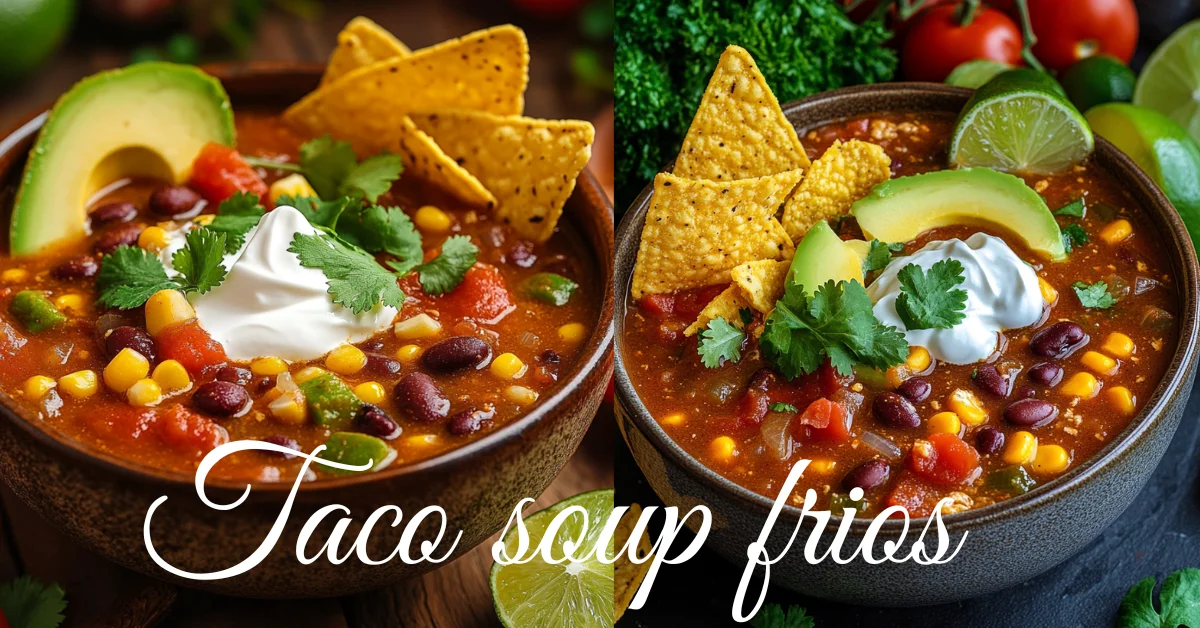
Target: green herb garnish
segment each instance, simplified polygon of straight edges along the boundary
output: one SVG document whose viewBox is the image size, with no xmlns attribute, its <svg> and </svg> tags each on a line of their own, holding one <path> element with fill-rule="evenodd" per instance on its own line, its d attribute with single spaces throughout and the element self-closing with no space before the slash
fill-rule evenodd
<svg viewBox="0 0 1200 628">
<path fill-rule="evenodd" d="M 737 363 L 741 357 L 741 346 L 745 339 L 744 331 L 732 325 L 723 318 L 713 318 L 708 324 L 705 329 L 700 332 L 700 339 L 697 350 L 701 358 L 701 363 L 708 368 L 716 368 L 727 362 Z"/>
<path fill-rule="evenodd" d="M 327 135 L 306 142 L 300 149 L 300 168 L 313 188 L 322 199 L 335 199 L 342 196 L 361 198 L 374 202 L 383 194 L 400 175 L 403 167 L 400 156 L 384 153 L 374 156 L 360 163 L 351 145 L 347 142 L 335 140 Z"/>
<path fill-rule="evenodd" d="M 245 235 L 256 226 L 265 213 L 265 209 L 260 203 L 260 199 L 255 195 L 240 191 L 218 205 L 218 212 L 206 227 L 214 232 L 224 234 L 226 251 L 230 253 L 236 252 L 245 243 Z"/>
<path fill-rule="evenodd" d="M 440 254 L 432 260 L 415 267 L 422 288 L 427 294 L 435 296 L 451 291 L 461 283 L 467 271 L 475 264 L 479 250 L 467 236 L 457 235 L 448 238 L 442 245 Z"/>
<path fill-rule="evenodd" d="M 739 308 L 739 317 L 743 325 L 743 328 L 751 323 L 753 319 L 753 310 L 750 308 Z"/>
<path fill-rule="evenodd" d="M 371 310 L 379 303 L 398 308 L 402 306 L 405 296 L 397 284 L 396 276 L 386 270 L 368 253 L 335 237 L 296 233 L 288 250 L 296 254 L 304 267 L 320 269 L 326 276 L 333 301 L 359 314 Z"/>
<path fill-rule="evenodd" d="M 863 270 L 864 274 L 882 269 L 890 263 L 893 253 L 903 251 L 903 243 L 885 243 L 878 240 L 871 240 L 868 254 L 863 263 Z"/>
<path fill-rule="evenodd" d="M 1079 224 L 1071 224 L 1061 229 L 1064 247 L 1066 252 L 1070 252 L 1076 247 L 1089 243 L 1089 238 L 1085 230 Z"/>
<path fill-rule="evenodd" d="M 172 257 L 172 266 L 181 275 L 180 288 L 186 292 L 206 293 L 218 285 L 225 279 L 227 272 L 222 263 L 226 250 L 226 234 L 213 231 L 207 228 L 197 228 L 189 231 L 185 236 L 186 246 L 176 251 Z"/>
<path fill-rule="evenodd" d="M 63 613 L 67 606 L 63 589 L 56 584 L 44 584 L 28 576 L 22 576 L 0 586 L 0 610 L 10 626 L 14 628 L 57 628 L 65 619 Z"/>
<path fill-rule="evenodd" d="M 386 207 L 370 204 L 355 203 L 350 205 L 337 222 L 337 232 L 345 241 L 356 245 L 371 253 L 385 252 L 398 258 L 388 262 L 388 266 L 402 275 L 421 264 L 424 255 L 421 236 L 408 216 L 399 207 Z"/>
<path fill-rule="evenodd" d="M 107 307 L 122 309 L 131 309 L 141 306 L 154 294 L 165 289 L 176 289 L 180 286 L 167 275 L 165 268 L 157 256 L 139 247 L 124 245 L 104 257 L 97 278 L 97 287 L 100 293 L 97 301 Z"/>
<path fill-rule="evenodd" d="M 956 260 L 948 259 L 934 263 L 927 271 L 915 264 L 908 264 L 899 271 L 897 277 L 901 285 L 901 292 L 895 303 L 897 313 L 905 324 L 907 330 L 932 329 L 949 329 L 962 322 L 965 317 L 967 291 L 954 287 L 965 282 L 963 265 Z"/>
<path fill-rule="evenodd" d="M 1081 218 L 1084 216 L 1086 207 L 1083 199 L 1080 198 L 1061 207 L 1053 212 L 1055 215 Z"/>
<path fill-rule="evenodd" d="M 784 413 L 791 413 L 795 414 L 799 412 L 798 408 L 790 404 L 782 402 L 775 402 L 769 405 L 770 411 Z"/>
<path fill-rule="evenodd" d="M 789 606 L 785 612 L 778 604 L 764 604 L 752 619 L 748 623 L 754 628 L 815 628 L 814 619 L 807 615 L 805 608 L 797 606 Z"/>
<path fill-rule="evenodd" d="M 1082 305 L 1087 308 L 1100 309 L 1107 309 L 1116 304 L 1116 299 L 1108 290 L 1108 285 L 1102 280 L 1090 285 L 1083 282 L 1075 282 L 1072 286 Z"/>
<path fill-rule="evenodd" d="M 1117 628 L 1176 628 L 1180 626 L 1200 626 L 1200 569 L 1186 568 L 1168 575 L 1164 581 L 1159 596 L 1161 603 L 1161 611 L 1155 609 L 1154 599 L 1155 577 L 1147 577 L 1136 583 L 1127 593 L 1121 602 L 1117 619 Z"/>
<path fill-rule="evenodd" d="M 286 205 L 294 207 L 313 225 L 332 229 L 337 225 L 342 214 L 350 206 L 356 202 L 352 198 L 344 196 L 330 201 L 324 201 L 314 197 L 293 197 L 289 195 L 281 195 L 277 201 L 276 205 Z"/>
</svg>

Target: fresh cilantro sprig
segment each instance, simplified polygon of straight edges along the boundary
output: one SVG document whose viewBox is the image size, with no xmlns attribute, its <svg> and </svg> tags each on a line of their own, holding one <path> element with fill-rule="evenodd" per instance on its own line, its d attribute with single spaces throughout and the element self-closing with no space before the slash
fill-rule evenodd
<svg viewBox="0 0 1200 628">
<path fill-rule="evenodd" d="M 402 276 L 422 263 L 424 254 L 421 236 L 408 216 L 400 208 L 358 203 L 346 210 L 337 223 L 337 232 L 345 241 L 356 245 L 371 253 L 387 253 L 399 259 L 389 261 L 388 266 Z"/>
<path fill-rule="evenodd" d="M 1175 628 L 1181 626 L 1200 626 L 1200 569 L 1186 568 L 1168 575 L 1164 581 L 1160 592 L 1161 610 L 1156 610 L 1154 598 L 1155 578 L 1147 577 L 1136 583 L 1127 593 L 1121 602 L 1117 619 L 1117 628 Z"/>
<path fill-rule="evenodd" d="M 786 611 L 777 604 L 764 604 L 752 619 L 748 623 L 754 628 L 815 628 L 814 618 L 808 616 L 804 607 L 794 606 L 789 606 Z"/>
<path fill-rule="evenodd" d="M 415 267 L 423 291 L 432 296 L 440 295 L 450 291 L 459 285 L 468 270 L 475 264 L 479 250 L 467 236 L 458 235 L 449 237 L 443 244 L 439 255 L 430 261 Z"/>
<path fill-rule="evenodd" d="M 67 606 L 63 589 L 56 584 L 44 584 L 27 575 L 0 585 L 0 610 L 9 625 L 15 628 L 57 628 L 65 619 L 63 613 Z"/>
<path fill-rule="evenodd" d="M 801 286 L 788 280 L 783 298 L 776 303 L 776 308 L 767 318 L 759 344 L 765 357 L 788 379 L 814 372 L 827 357 L 839 373 L 849 376 L 854 365 L 861 364 L 882 370 L 903 362 L 908 352 L 908 346 L 903 335 L 895 328 L 883 325 L 874 315 L 871 301 L 862 285 L 855 280 L 835 282 L 831 280 L 819 287 L 810 298 Z"/>
<path fill-rule="evenodd" d="M 154 294 L 165 289 L 178 289 L 179 284 L 167 276 L 165 268 L 157 256 L 139 247 L 124 245 L 103 257 L 97 277 L 98 301 L 107 308 L 130 309 L 141 306 Z"/>
<path fill-rule="evenodd" d="M 250 165 L 302 173 L 322 200 L 331 200 L 346 196 L 356 199 L 364 198 L 373 203 L 392 186 L 403 170 L 403 164 L 399 155 L 383 153 L 368 158 L 360 162 L 350 143 L 333 139 L 327 135 L 305 142 L 300 149 L 300 164 L 249 157 L 245 157 Z"/>
<path fill-rule="evenodd" d="M 967 291 L 955 287 L 965 282 L 964 269 L 959 260 L 947 259 L 935 263 L 927 271 L 915 264 L 908 264 L 898 272 L 897 277 L 901 285 L 901 292 L 895 303 L 897 313 L 905 324 L 907 330 L 934 329 L 949 329 L 962 322 L 965 317 Z"/>
<path fill-rule="evenodd" d="M 190 230 L 185 237 L 187 244 L 172 255 L 172 265 L 181 276 L 180 288 L 186 292 L 195 292 L 203 294 L 220 284 L 228 273 L 222 263 L 226 248 L 226 234 L 213 231 L 204 227 Z"/>
<path fill-rule="evenodd" d="M 787 413 L 795 414 L 799 412 L 798 408 L 791 404 L 783 402 L 775 402 L 770 404 L 769 409 L 774 412 Z"/>
<path fill-rule="evenodd" d="M 873 240 L 870 242 L 868 254 L 863 262 L 863 270 L 864 274 L 882 269 L 890 263 L 893 253 L 902 252 L 904 247 L 903 243 L 885 243 L 878 240 Z"/>
<path fill-rule="evenodd" d="M 1054 215 L 1079 218 L 1083 218 L 1085 214 L 1086 208 L 1083 198 L 1081 198 L 1064 205 L 1053 211 Z"/>
<path fill-rule="evenodd" d="M 735 363 L 741 360 L 741 347 L 745 339 L 745 332 L 731 324 L 723 318 L 713 318 L 708 324 L 705 329 L 700 332 L 700 338 L 697 351 L 701 358 L 701 363 L 708 368 L 716 368 L 727 362 Z"/>
<path fill-rule="evenodd" d="M 257 225 L 265 213 L 265 208 L 261 205 L 259 196 L 240 191 L 219 204 L 217 213 L 206 227 L 214 232 L 224 234 L 226 251 L 230 253 L 236 252 L 244 244 L 246 234 Z"/>
<path fill-rule="evenodd" d="M 379 303 L 398 308 L 402 306 L 405 296 L 397 284 L 396 276 L 384 268 L 368 253 L 335 237 L 320 234 L 312 235 L 296 233 L 288 250 L 296 254 L 302 266 L 319 269 L 324 273 L 328 281 L 330 293 L 334 302 L 350 309 L 357 315 L 370 310 Z"/>
<path fill-rule="evenodd" d="M 1079 224 L 1071 224 L 1062 228 L 1061 231 L 1065 252 L 1069 253 L 1074 249 L 1089 242 L 1089 237 L 1084 229 Z"/>
<path fill-rule="evenodd" d="M 1103 281 L 1098 281 L 1093 284 L 1087 284 L 1083 282 L 1075 282 L 1072 287 L 1079 299 L 1081 304 L 1086 308 L 1099 309 L 1106 309 L 1110 308 L 1116 304 L 1116 298 L 1109 292 L 1107 283 Z"/>
<path fill-rule="evenodd" d="M 277 205 L 286 205 L 296 208 L 312 225 L 331 229 L 335 228 L 341 216 L 347 208 L 356 203 L 352 198 L 343 196 L 331 201 L 326 201 L 313 197 L 295 197 L 288 195 L 281 195 L 277 200 Z"/>
</svg>

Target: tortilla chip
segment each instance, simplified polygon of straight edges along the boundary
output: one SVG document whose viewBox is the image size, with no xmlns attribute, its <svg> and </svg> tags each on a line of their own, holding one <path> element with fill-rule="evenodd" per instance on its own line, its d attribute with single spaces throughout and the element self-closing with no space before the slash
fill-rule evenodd
<svg viewBox="0 0 1200 628">
<path fill-rule="evenodd" d="M 881 146 L 858 140 L 851 140 L 843 144 L 838 140 L 818 159 L 811 166 L 797 191 L 786 203 L 783 216 L 783 223 L 790 237 L 797 243 L 815 222 L 849 212 L 853 203 L 867 195 L 874 186 L 891 178 L 890 159 Z"/>
<path fill-rule="evenodd" d="M 467 204 L 491 208 L 496 206 L 497 199 L 477 178 L 448 156 L 438 144 L 428 135 L 419 129 L 409 116 L 404 116 L 400 121 L 402 131 L 393 152 L 400 154 L 405 166 L 405 173 L 428 181 L 448 192 Z"/>
<path fill-rule="evenodd" d="M 320 85 L 325 85 L 360 67 L 383 60 L 410 55 L 412 51 L 392 34 L 368 18 L 360 16 L 351 20 L 337 36 L 337 45 L 327 63 Z"/>
<path fill-rule="evenodd" d="M 740 293 L 747 303 L 756 310 L 765 314 L 773 310 L 777 301 L 784 295 L 785 281 L 791 266 L 791 260 L 762 260 L 743 264 L 730 271 L 734 285 L 740 289 Z"/>
<path fill-rule="evenodd" d="M 685 336 L 691 336 L 706 328 L 711 321 L 717 318 L 722 318 L 732 325 L 740 329 L 743 325 L 740 314 L 741 309 L 752 306 L 744 297 L 738 286 L 732 285 L 714 298 L 700 313 L 697 319 L 685 331 Z"/>
<path fill-rule="evenodd" d="M 614 563 L 614 602 L 615 608 L 614 621 L 620 619 L 635 595 L 651 565 L 652 560 L 645 560 L 639 564 L 631 561 L 626 553 L 622 553 Z M 618 551 L 627 543 L 632 533 L 634 525 L 641 516 L 642 508 L 636 503 L 631 505 L 625 514 L 618 523 L 614 536 L 614 546 Z M 643 530 L 637 544 L 637 554 L 639 558 L 651 556 L 653 547 L 647 531 Z"/>
<path fill-rule="evenodd" d="M 591 123 L 574 120 L 541 120 L 516 116 L 500 116 L 484 112 L 455 110 L 410 115 L 417 127 L 429 135 L 452 160 L 476 177 L 494 194 L 498 203 L 495 214 L 523 237 L 540 243 L 550 238 L 562 213 L 563 206 L 572 193 L 578 175 L 588 162 L 595 133 Z"/>
<path fill-rule="evenodd" d="M 359 68 L 319 88 L 288 108 L 282 116 L 285 121 L 310 136 L 329 134 L 352 143 L 359 154 L 375 154 L 399 141 L 402 118 L 410 112 L 457 108 L 485 111 L 501 115 L 519 115 L 523 109 L 523 97 L 528 78 L 528 45 L 524 33 L 515 26 L 505 24 L 419 50 L 406 57 L 386 59 Z"/>
<path fill-rule="evenodd" d="M 684 140 L 673 170 L 674 174 L 686 178 L 727 181 L 765 176 L 808 167 L 809 161 L 795 129 L 782 112 L 778 102 L 750 54 L 743 48 L 730 45 L 723 53 L 712 76 Z"/>
<path fill-rule="evenodd" d="M 731 282 L 732 268 L 751 261 L 785 259 L 793 249 L 792 242 L 774 216 L 779 206 L 793 190 L 804 172 L 797 169 L 772 176 L 728 182 L 688 180 L 665 172 L 656 176 L 651 204 L 643 230 L 632 282 L 632 295 L 638 299 L 646 294 L 665 293 Z"/>
</svg>

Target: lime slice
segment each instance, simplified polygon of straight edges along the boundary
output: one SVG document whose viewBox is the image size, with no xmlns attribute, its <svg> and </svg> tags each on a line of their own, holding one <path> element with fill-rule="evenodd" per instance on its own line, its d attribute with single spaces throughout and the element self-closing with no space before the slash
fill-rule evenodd
<svg viewBox="0 0 1200 628">
<path fill-rule="evenodd" d="M 1154 109 L 1166 115 L 1187 130 L 1193 139 L 1200 142 L 1200 19 L 1189 23 L 1179 29 L 1156 48 L 1147 61 L 1137 82 L 1133 97 L 1133 103 Z"/>
<path fill-rule="evenodd" d="M 988 59 L 976 59 L 959 64 L 945 79 L 946 84 L 974 89 L 980 87 L 999 74 L 1013 68 L 1013 66 L 1000 62 Z"/>
<path fill-rule="evenodd" d="M 1062 84 L 1072 102 L 1080 111 L 1085 112 L 1093 106 L 1110 102 L 1127 102 L 1131 100 L 1136 79 L 1135 74 L 1117 58 L 1106 54 L 1099 54 L 1084 59 L 1070 66 L 1061 77 Z"/>
<path fill-rule="evenodd" d="M 1083 160 L 1093 151 L 1094 142 L 1093 135 L 1084 118 L 1067 99 L 1060 85 L 1045 73 L 1028 69 L 1017 69 L 1002 73 L 977 90 L 959 115 L 949 149 L 950 163 L 962 167 L 987 167 L 1003 171 L 1045 174 L 1057 172 Z"/>
<path fill-rule="evenodd" d="M 508 628 L 548 628 L 561 626 L 609 628 L 614 624 L 614 566 L 600 562 L 594 555 L 586 561 L 551 564 L 544 562 L 539 555 L 528 563 L 507 565 L 494 564 L 489 577 L 494 606 L 501 623 Z M 548 525 L 557 513 L 571 506 L 580 506 L 587 510 L 588 526 L 580 547 L 572 553 L 581 556 L 591 551 L 614 508 L 614 490 L 609 489 L 582 493 L 524 518 L 524 525 L 528 531 L 531 551 L 539 544 Z M 562 556 L 561 549 L 564 541 L 578 542 L 584 519 L 576 513 L 571 515 L 560 529 L 554 544 L 554 557 Z M 517 534 L 511 530 L 504 539 L 509 555 L 516 553 Z M 608 554 L 613 552 L 612 540 L 610 536 Z"/>
</svg>

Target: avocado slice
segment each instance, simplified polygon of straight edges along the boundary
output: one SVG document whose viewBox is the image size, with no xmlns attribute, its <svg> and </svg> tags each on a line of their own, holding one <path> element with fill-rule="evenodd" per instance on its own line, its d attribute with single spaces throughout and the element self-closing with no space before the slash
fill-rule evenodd
<svg viewBox="0 0 1200 628">
<path fill-rule="evenodd" d="M 806 293 L 812 295 L 818 287 L 828 281 L 856 280 L 862 285 L 864 280 L 862 266 L 863 259 L 856 250 L 856 246 L 842 240 L 825 221 L 818 221 L 805 235 L 797 247 L 788 275 L 790 281 L 803 287 Z"/>
<path fill-rule="evenodd" d="M 349 432 L 333 432 L 326 443 L 327 449 L 320 457 L 336 462 L 352 465 L 360 465 L 372 462 L 372 467 L 367 471 L 373 471 L 383 468 L 395 460 L 397 453 L 381 439 L 364 434 Z M 359 472 L 330 468 L 325 469 L 330 473 L 340 475 L 354 474 Z"/>
<path fill-rule="evenodd" d="M 963 168 L 955 170 L 945 170 L 891 179 L 876 186 L 868 196 L 854 203 L 851 211 L 865 235 L 886 242 L 908 242 L 930 229 L 957 224 L 974 225 L 1002 230 L 1023 241 L 1028 247 L 1052 260 L 1062 260 L 1066 254 L 1057 222 L 1042 198 L 1020 178 L 987 168 Z"/>
<path fill-rule="evenodd" d="M 15 255 L 34 254 L 55 241 L 85 236 L 87 201 L 96 191 L 124 177 L 145 176 L 182 184 L 189 178 L 193 159 L 208 141 L 232 146 L 236 135 L 230 100 L 218 80 L 192 66 L 155 62 L 146 62 L 90 76 L 79 82 L 58 100 L 45 122 L 29 156 L 13 208 L 10 235 L 11 252 Z"/>
</svg>

